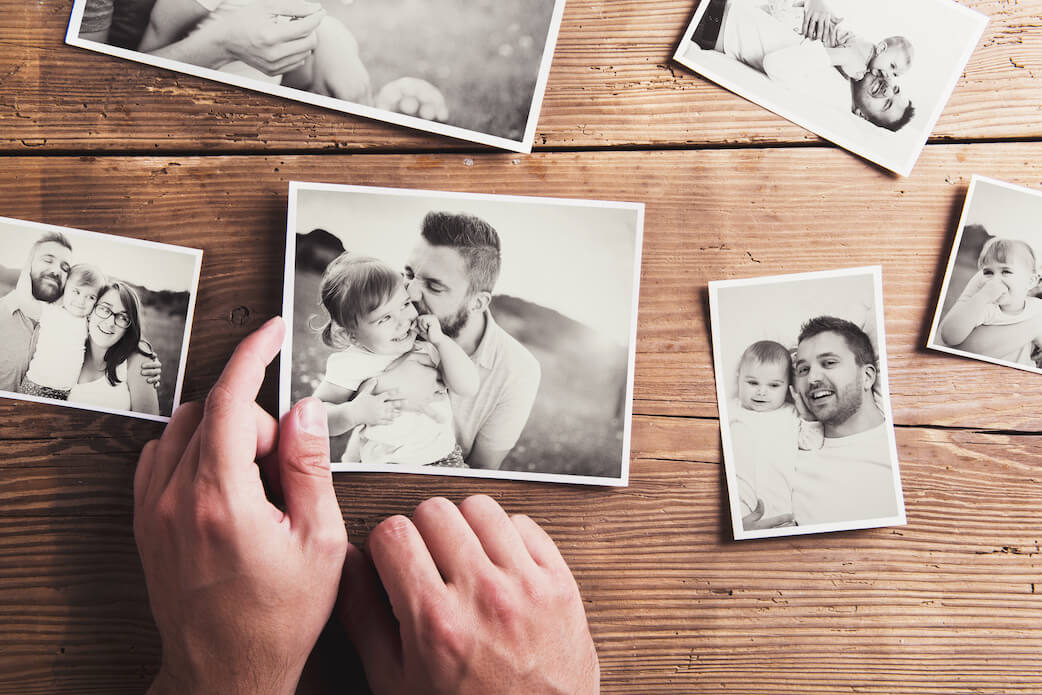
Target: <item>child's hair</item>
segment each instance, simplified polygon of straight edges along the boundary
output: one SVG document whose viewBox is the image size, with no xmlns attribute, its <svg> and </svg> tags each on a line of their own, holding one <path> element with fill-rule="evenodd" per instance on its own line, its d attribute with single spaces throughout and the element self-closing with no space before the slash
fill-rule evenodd
<svg viewBox="0 0 1042 695">
<path fill-rule="evenodd" d="M 321 281 L 320 298 L 330 318 L 321 328 L 323 342 L 330 347 L 339 348 L 343 346 L 336 339 L 334 332 L 336 326 L 349 330 L 355 327 L 359 318 L 371 312 L 387 301 L 402 284 L 402 276 L 380 260 L 371 257 L 351 256 L 347 251 L 337 257 L 326 267 Z"/>
<path fill-rule="evenodd" d="M 745 362 L 751 360 L 763 364 L 783 363 L 786 368 L 786 376 L 789 382 L 792 383 L 792 357 L 790 351 L 778 342 L 770 340 L 762 340 L 753 343 L 745 349 L 739 362 L 739 371 Z"/>
<path fill-rule="evenodd" d="M 883 42 L 887 47 L 888 50 L 899 48 L 905 52 L 908 58 L 910 64 L 914 58 L 914 50 L 913 45 L 905 36 L 892 36 L 883 40 Z"/>
<path fill-rule="evenodd" d="M 1000 263 L 1006 263 L 1012 258 L 1020 255 L 1030 262 L 1031 273 L 1037 272 L 1035 252 L 1029 243 L 1019 240 L 993 237 L 984 244 L 978 258 L 978 269 L 982 268 L 987 261 L 996 261 Z"/>
<path fill-rule="evenodd" d="M 66 285 L 84 285 L 100 289 L 108 284 L 108 280 L 104 273 L 98 268 L 90 264 L 82 263 L 75 265 L 70 269 Z"/>
</svg>

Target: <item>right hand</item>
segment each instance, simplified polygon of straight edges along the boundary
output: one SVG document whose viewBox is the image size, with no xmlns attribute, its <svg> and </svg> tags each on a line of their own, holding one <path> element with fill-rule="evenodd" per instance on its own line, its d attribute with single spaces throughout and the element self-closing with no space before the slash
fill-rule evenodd
<svg viewBox="0 0 1042 695">
<path fill-rule="evenodd" d="M 391 423 L 400 415 L 402 402 L 398 395 L 397 390 L 391 390 L 378 394 L 373 393 L 377 383 L 377 379 L 370 379 L 363 383 L 355 396 L 350 402 L 355 424 L 376 425 L 386 425 Z"/>
<path fill-rule="evenodd" d="M 376 572 L 361 551 L 350 547 L 341 584 L 339 615 L 359 653 L 372 691 L 377 695 L 496 695 L 546 693 L 565 695 L 592 695 L 599 692 L 599 665 L 577 585 L 552 539 L 526 515 L 509 516 L 488 496 L 474 496 L 457 506 L 443 498 L 429 499 L 418 506 L 411 520 L 399 515 L 383 521 L 369 536 L 368 544 Z"/>
<path fill-rule="evenodd" d="M 210 31 L 221 30 L 227 52 L 233 59 L 241 61 L 268 75 L 279 75 L 301 66 L 317 46 L 316 31 L 326 14 L 319 3 L 300 0 L 259 0 L 245 6 L 225 2 L 200 24 L 200 29 L 207 26 Z"/>
<path fill-rule="evenodd" d="M 995 304 L 1004 295 L 1008 292 L 1008 288 L 998 277 L 985 278 L 982 273 L 978 271 L 968 284 L 968 288 L 971 295 L 989 304 Z"/>
</svg>

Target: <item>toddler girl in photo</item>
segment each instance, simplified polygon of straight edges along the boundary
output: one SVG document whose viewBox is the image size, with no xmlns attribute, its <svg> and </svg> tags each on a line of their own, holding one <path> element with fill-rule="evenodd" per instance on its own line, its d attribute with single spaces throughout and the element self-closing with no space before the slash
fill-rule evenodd
<svg viewBox="0 0 1042 695">
<path fill-rule="evenodd" d="M 958 348 L 978 326 L 997 326 L 1018 324 L 1035 318 L 1042 314 L 1042 300 L 1029 294 L 1039 283 L 1036 256 L 1031 246 L 1024 241 L 994 237 L 985 243 L 978 257 L 978 273 L 971 278 L 962 294 L 942 321 L 940 327 L 942 340 L 949 346 Z M 1042 345 L 1042 335 L 1022 345 L 1010 345 L 986 356 L 1031 367 L 1037 366 L 1031 355 L 1036 346 Z"/>
<path fill-rule="evenodd" d="M 792 357 L 790 351 L 776 341 L 765 340 L 752 343 L 743 353 L 738 366 L 738 399 L 729 409 L 730 436 L 734 455 L 744 529 L 793 525 L 792 485 L 798 449 L 818 449 L 823 441 L 823 430 L 820 423 L 808 421 L 809 415 L 801 412 L 790 398 L 792 378 Z"/>
<path fill-rule="evenodd" d="M 77 383 L 83 366 L 87 334 L 87 318 L 93 310 L 101 288 L 107 284 L 106 276 L 97 268 L 87 264 L 77 264 L 70 269 L 62 296 L 54 302 L 42 306 L 36 348 L 18 391 L 24 394 L 67 401 L 69 392 Z"/>
<path fill-rule="evenodd" d="M 447 390 L 466 396 L 476 393 L 479 376 L 475 365 L 461 347 L 442 332 L 439 321 L 432 315 L 420 316 L 410 300 L 401 274 L 375 258 L 351 256 L 346 251 L 327 266 L 321 282 L 321 300 L 330 317 L 321 333 L 326 345 L 342 349 L 328 358 L 325 376 L 314 395 L 327 404 L 330 436 L 352 431 L 358 438 L 359 461 L 368 464 L 385 463 L 466 467 L 457 441 Z M 424 403 L 413 398 L 389 401 L 386 395 L 380 398 L 382 373 L 403 363 L 409 363 L 421 383 L 425 377 L 440 377 L 443 386 L 426 388 Z"/>
</svg>

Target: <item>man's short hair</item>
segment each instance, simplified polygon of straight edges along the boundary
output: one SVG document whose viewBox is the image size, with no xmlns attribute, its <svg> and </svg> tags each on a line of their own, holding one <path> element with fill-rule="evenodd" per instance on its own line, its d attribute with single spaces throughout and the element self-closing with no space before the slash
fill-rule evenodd
<svg viewBox="0 0 1042 695">
<path fill-rule="evenodd" d="M 799 344 L 824 332 L 833 332 L 841 336 L 852 353 L 858 366 L 871 365 L 878 370 L 877 357 L 869 336 L 859 327 L 850 321 L 830 316 L 820 316 L 809 320 L 802 325 L 798 340 Z"/>
<path fill-rule="evenodd" d="M 67 237 L 62 233 L 54 231 L 50 231 L 43 234 L 32 246 L 32 253 L 35 253 L 37 248 L 47 243 L 56 243 L 61 245 L 70 251 L 73 251 L 72 246 Z"/>
<path fill-rule="evenodd" d="M 500 241 L 496 230 L 484 220 L 469 214 L 432 211 L 425 216 L 422 224 L 421 235 L 431 246 L 448 246 L 458 251 L 464 260 L 469 283 L 468 294 L 473 294 L 480 291 L 492 291 L 498 279 L 501 264 Z"/>
</svg>

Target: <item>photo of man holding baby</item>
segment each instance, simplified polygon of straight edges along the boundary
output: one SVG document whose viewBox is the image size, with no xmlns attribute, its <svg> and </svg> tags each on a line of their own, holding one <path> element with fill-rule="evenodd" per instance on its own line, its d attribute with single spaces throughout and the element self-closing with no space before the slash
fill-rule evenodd
<svg viewBox="0 0 1042 695">
<path fill-rule="evenodd" d="M 190 292 L 150 289 L 169 279 L 176 286 L 194 287 L 199 255 L 188 254 L 180 263 L 164 253 L 165 274 L 149 266 L 161 256 L 130 241 L 0 219 L 0 322 L 0 392 L 9 397 L 46 401 L 109 412 L 135 414 L 153 419 L 163 419 L 171 413 L 179 386 Z M 102 264 L 121 275 L 131 274 L 137 282 L 131 282 L 104 271 Z"/>
<path fill-rule="evenodd" d="M 640 235 L 640 206 L 634 205 L 294 183 L 291 194 L 288 266 L 284 315 L 294 326 L 291 349 L 284 350 L 280 409 L 311 395 L 325 403 L 335 470 L 411 471 L 618 485 L 626 482 Z M 574 259 L 581 253 L 601 272 L 575 274 Z"/>
<path fill-rule="evenodd" d="M 1042 192 L 1012 185 L 983 177 L 974 177 L 970 185 L 927 345 L 934 349 L 1029 371 L 1042 372 L 1042 289 L 1039 272 L 1039 253 L 1042 249 L 1042 232 L 1036 223 L 1042 213 Z"/>
<path fill-rule="evenodd" d="M 904 516 L 886 374 L 878 267 L 842 271 L 710 283 L 713 342 L 726 469 L 735 539 L 903 524 Z"/>
</svg>

